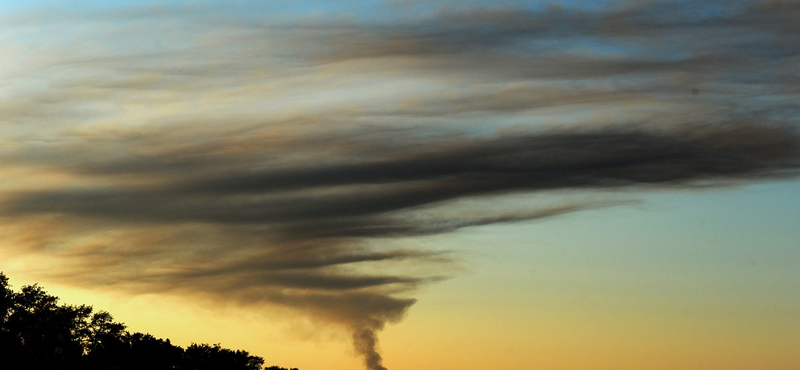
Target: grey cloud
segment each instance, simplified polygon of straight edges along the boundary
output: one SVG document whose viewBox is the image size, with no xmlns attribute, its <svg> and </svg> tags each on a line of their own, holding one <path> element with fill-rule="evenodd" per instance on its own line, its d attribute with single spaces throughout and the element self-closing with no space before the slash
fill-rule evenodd
<svg viewBox="0 0 800 370">
<path fill-rule="evenodd" d="M 136 188 L 93 188 L 19 194 L 3 202 L 4 214 L 8 216 L 43 213 L 60 213 L 143 222 L 273 223 L 383 214 L 407 208 L 460 198 L 509 192 L 572 188 L 601 188 L 648 184 L 670 185 L 693 181 L 712 181 L 720 179 L 794 175 L 798 162 L 798 140 L 796 130 L 791 127 L 762 124 L 718 124 L 652 132 L 645 130 L 611 129 L 474 140 L 463 143 L 428 143 L 428 151 L 384 158 L 373 152 L 373 159 L 361 162 L 327 165 L 308 164 L 302 168 L 277 169 L 243 173 L 220 172 L 209 177 Z"/>
<path fill-rule="evenodd" d="M 800 49 L 786 37 L 795 33 L 798 27 L 792 16 L 797 4 L 776 2 L 707 2 L 699 5 L 694 2 L 672 1 L 631 5 L 600 11 L 554 8 L 542 11 L 521 10 L 511 7 L 505 8 L 444 11 L 418 23 L 371 27 L 339 25 L 326 29 L 322 26 L 315 38 L 326 40 L 311 52 L 319 61 L 340 62 L 363 58 L 374 58 L 388 60 L 403 58 L 416 60 L 416 67 L 422 69 L 436 68 L 445 71 L 459 70 L 504 75 L 510 78 L 559 78 L 582 79 L 638 74 L 671 73 L 692 73 L 696 82 L 722 79 L 734 81 L 746 75 L 758 74 L 765 79 L 773 70 L 775 61 L 796 56 Z"/>
<path fill-rule="evenodd" d="M 39 217 L 72 219 L 58 231 L 61 238 L 74 234 L 78 244 L 52 245 L 44 248 L 77 264 L 60 276 L 80 281 L 92 281 L 166 292 L 197 292 L 249 302 L 286 303 L 297 310 L 347 326 L 372 369 L 382 366 L 375 350 L 375 331 L 382 329 L 387 318 L 398 319 L 413 301 L 394 297 L 441 278 L 442 272 L 428 276 L 358 273 L 358 266 L 407 260 L 423 264 L 450 264 L 448 255 L 415 251 L 368 251 L 359 246 L 369 240 L 451 232 L 460 228 L 537 219 L 597 206 L 587 203 L 512 213 L 441 216 L 414 217 L 416 210 L 447 206 L 448 201 L 494 195 L 581 188 L 598 189 L 651 185 L 677 187 L 741 180 L 755 180 L 796 176 L 800 167 L 800 135 L 792 126 L 757 123 L 679 125 L 671 128 L 619 127 L 564 131 L 482 139 L 409 142 L 410 151 L 398 153 L 396 148 L 383 155 L 379 149 L 359 162 L 352 158 L 328 165 L 307 162 L 304 167 L 264 169 L 239 173 L 218 169 L 215 175 L 180 177 L 145 185 L 119 185 L 6 193 L 0 207 L 4 221 L 12 224 Z M 98 242 L 79 241 L 89 235 L 97 236 Z M 366 299 L 377 300 L 375 307 L 363 306 Z M 103 236 L 109 228 L 118 230 L 110 237 Z M 81 243 L 105 246 L 86 249 Z M 132 234 L 156 235 L 149 240 Z M 231 162 L 229 168 L 240 168 L 241 163 Z M 322 298 L 326 306 L 312 306 Z M 85 253 L 71 253 L 76 247 Z"/>
</svg>

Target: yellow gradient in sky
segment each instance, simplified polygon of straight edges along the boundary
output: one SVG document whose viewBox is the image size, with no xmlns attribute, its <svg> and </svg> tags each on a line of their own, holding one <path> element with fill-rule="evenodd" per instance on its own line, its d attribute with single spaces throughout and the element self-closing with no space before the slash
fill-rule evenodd
<svg viewBox="0 0 800 370">
<path fill-rule="evenodd" d="M 419 299 L 403 322 L 388 326 L 381 334 L 381 349 L 388 368 L 395 370 L 434 369 L 448 370 L 509 369 L 676 369 L 703 370 L 794 369 L 800 367 L 800 354 L 795 348 L 800 339 L 800 298 L 797 293 L 798 273 L 790 267 L 797 262 L 797 254 L 775 238 L 768 246 L 750 247 L 742 236 L 759 232 L 736 229 L 737 225 L 769 223 L 776 229 L 791 227 L 792 220 L 778 220 L 793 213 L 794 200 L 780 195 L 798 190 L 798 182 L 720 191 L 713 194 L 655 194 L 642 206 L 624 206 L 566 215 L 533 223 L 465 229 L 454 234 L 413 239 L 408 242 L 445 249 L 458 246 L 467 270 L 460 276 L 426 287 L 414 296 Z M 194 342 L 221 343 L 224 347 L 244 349 L 265 358 L 267 364 L 313 369 L 342 370 L 360 368 L 361 363 L 349 345 L 349 337 L 335 328 L 311 323 L 287 313 L 256 306 L 212 306 L 210 302 L 165 295 L 128 296 L 98 291 L 84 291 L 48 282 L 44 287 L 67 303 L 88 303 L 110 312 L 131 329 L 169 338 L 182 347 Z M 783 199 L 787 204 L 774 210 L 774 219 L 755 219 L 760 210 L 754 208 L 749 216 L 719 214 L 755 203 L 768 203 L 773 199 Z M 721 229 L 729 230 L 729 240 L 743 240 L 718 246 L 707 241 Z M 697 229 L 687 227 L 671 239 L 661 238 L 683 222 L 697 223 Z M 15 288 L 23 283 L 11 273 Z"/>
</svg>

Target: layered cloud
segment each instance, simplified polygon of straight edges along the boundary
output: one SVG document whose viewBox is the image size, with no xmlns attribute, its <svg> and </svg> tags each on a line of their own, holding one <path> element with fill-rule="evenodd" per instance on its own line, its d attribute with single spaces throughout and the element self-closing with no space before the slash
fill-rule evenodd
<svg viewBox="0 0 800 370">
<path fill-rule="evenodd" d="M 457 269 L 453 253 L 402 246 L 406 237 L 448 233 L 467 227 L 538 219 L 618 203 L 561 196 L 552 202 L 508 204 L 531 194 L 618 189 L 706 187 L 797 176 L 800 165 L 800 135 L 797 130 L 797 54 L 797 2 L 653 2 L 592 9 L 571 7 L 490 8 L 477 4 L 420 12 L 412 2 L 390 2 L 400 13 L 393 18 L 295 15 L 289 20 L 261 12 L 256 2 L 224 13 L 200 6 L 168 7 L 78 12 L 60 18 L 45 10 L 5 18 L 0 32 L 8 54 L 0 69 L 5 84 L 0 100 L 3 163 L 0 202 L 5 250 L 9 256 L 44 258 L 40 272 L 80 285 L 103 285 L 131 291 L 197 295 L 234 302 L 285 307 L 297 313 L 348 329 L 368 369 L 383 369 L 375 334 L 388 322 L 398 322 L 414 302 L 411 293 L 420 286 L 451 276 Z"/>
</svg>

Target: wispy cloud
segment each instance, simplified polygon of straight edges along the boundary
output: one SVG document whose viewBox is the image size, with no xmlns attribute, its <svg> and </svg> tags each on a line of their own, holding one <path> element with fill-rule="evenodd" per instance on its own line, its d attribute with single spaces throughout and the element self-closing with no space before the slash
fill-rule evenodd
<svg viewBox="0 0 800 370">
<path fill-rule="evenodd" d="M 369 369 L 383 369 L 375 335 L 386 323 L 400 320 L 415 300 L 409 296 L 419 286 L 448 277 L 456 270 L 452 252 L 399 249 L 375 241 L 450 232 L 466 227 L 539 219 L 610 204 L 564 199 L 562 204 L 510 208 L 491 199 L 560 190 L 686 188 L 797 176 L 800 165 L 800 134 L 796 128 L 797 58 L 795 2 L 742 2 L 730 3 L 644 2 L 600 10 L 565 8 L 529 9 L 468 7 L 378 21 L 309 17 L 290 22 L 224 15 L 197 6 L 173 18 L 171 9 L 154 8 L 87 14 L 57 21 L 46 12 L 10 19 L 1 27 L 13 56 L 1 70 L 7 83 L 0 100 L 3 172 L 0 205 L 6 249 L 44 255 L 59 267 L 58 276 L 76 284 L 104 284 L 131 290 L 195 294 L 242 303 L 281 305 L 320 321 L 336 323 L 349 330 Z M 455 213 L 458 201 L 483 200 L 482 209 Z M 437 266 L 425 274 L 419 265 Z"/>
</svg>

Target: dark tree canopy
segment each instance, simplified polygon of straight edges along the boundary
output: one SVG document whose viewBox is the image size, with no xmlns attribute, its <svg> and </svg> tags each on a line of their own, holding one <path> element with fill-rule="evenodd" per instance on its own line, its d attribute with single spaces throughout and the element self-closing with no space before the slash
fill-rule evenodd
<svg viewBox="0 0 800 370">
<path fill-rule="evenodd" d="M 265 359 L 242 350 L 231 350 L 216 344 L 192 344 L 185 349 L 170 343 L 170 339 L 161 339 L 148 334 L 127 331 L 125 325 L 114 321 L 110 313 L 103 311 L 95 312 L 91 306 L 60 305 L 57 297 L 48 294 L 37 284 L 24 286 L 17 293 L 11 289 L 6 275 L 0 271 L 0 368 L 11 370 L 42 370 L 46 369 L 79 370 L 132 370 L 136 369 L 161 370 L 262 370 Z M 265 370 L 298 370 L 272 366 Z"/>
</svg>

